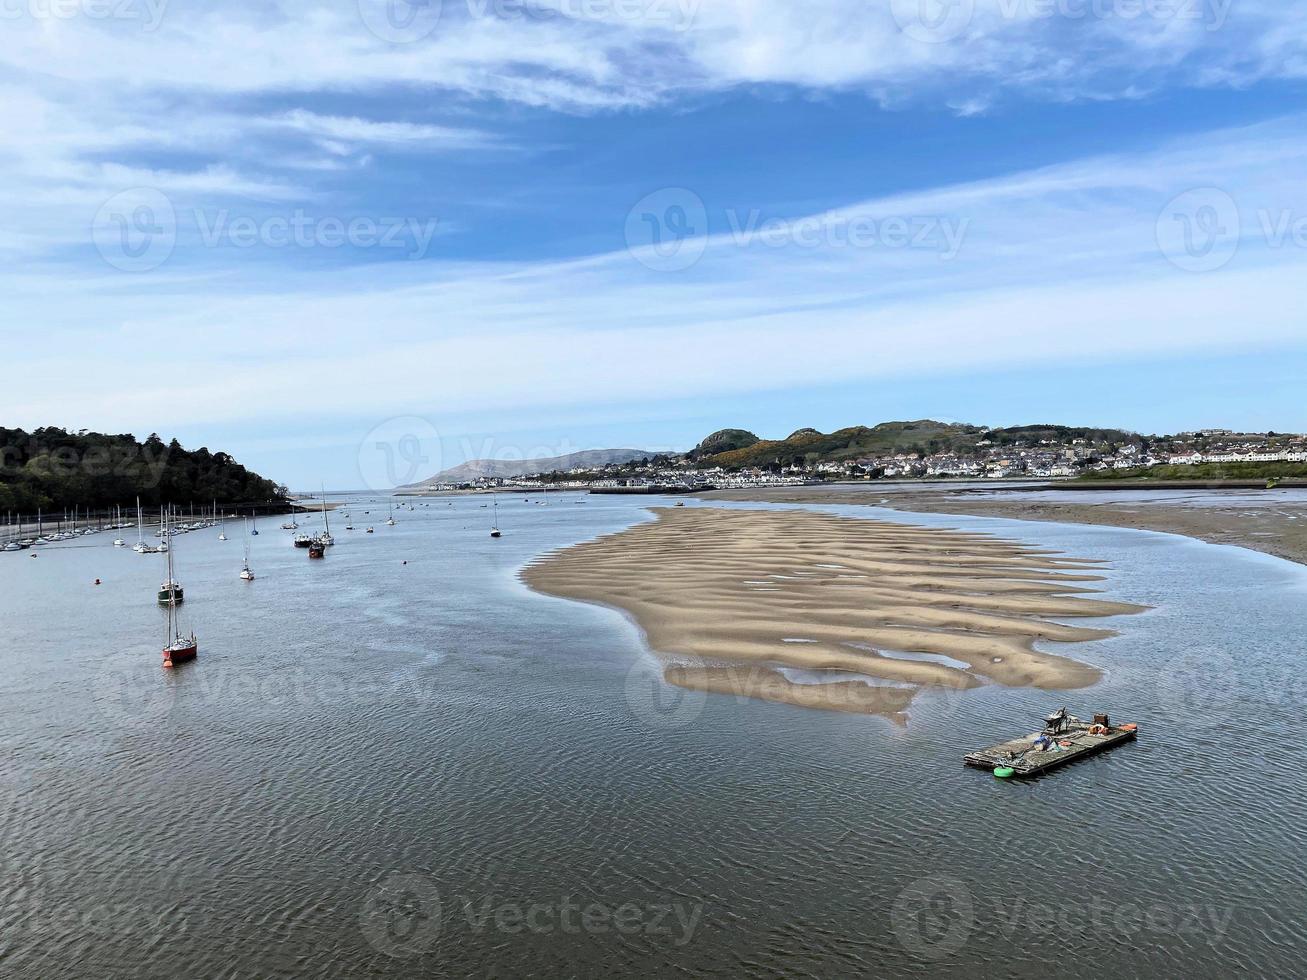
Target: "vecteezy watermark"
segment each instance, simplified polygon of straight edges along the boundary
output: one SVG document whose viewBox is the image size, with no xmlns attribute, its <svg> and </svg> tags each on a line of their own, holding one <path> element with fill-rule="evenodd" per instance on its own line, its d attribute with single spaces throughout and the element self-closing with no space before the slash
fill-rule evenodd
<svg viewBox="0 0 1307 980">
<path fill-rule="evenodd" d="M 433 948 L 444 926 L 480 936 L 492 932 L 507 935 L 609 935 L 621 937 L 641 936 L 669 942 L 680 948 L 691 942 L 701 922 L 703 905 L 678 901 L 653 902 L 584 900 L 571 895 L 542 898 L 508 898 L 492 894 L 474 896 L 459 893 L 443 899 L 433 879 L 419 874 L 392 874 L 367 895 L 360 912 L 360 926 L 366 940 L 378 951 L 399 959 L 409 959 Z"/>
<path fill-rule="evenodd" d="M 299 208 L 287 215 L 233 215 L 229 209 L 194 209 L 184 213 L 193 226 L 202 247 L 246 249 L 322 248 L 391 249 L 414 261 L 425 257 L 439 227 L 437 218 L 312 215 Z M 92 222 L 92 238 L 103 259 L 115 268 L 136 274 L 160 268 L 173 254 L 179 241 L 179 214 L 169 196 L 154 188 L 141 187 L 119 192 L 102 205 Z"/>
<path fill-rule="evenodd" d="M 678 31 L 689 30 L 697 13 L 702 0 L 464 0 L 469 16 L 505 20 L 528 20 L 547 21 L 557 19 L 614 23 L 629 23 L 668 28 Z"/>
<path fill-rule="evenodd" d="M 185 912 L 164 912 L 155 907 L 105 901 L 91 901 L 71 894 L 57 882 L 45 883 L 29 878 L 29 872 L 19 868 L 20 880 L 6 897 L 4 939 L 8 942 L 38 943 L 44 941 L 61 941 L 70 936 L 119 941 L 128 936 L 138 937 L 140 942 L 183 933 L 190 927 Z"/>
<path fill-rule="evenodd" d="M 162 724 L 178 704 L 195 705 L 205 703 L 219 707 L 240 703 L 248 712 L 261 710 L 283 714 L 296 710 L 309 713 L 338 710 L 344 706 L 362 703 L 403 703 L 425 706 L 440 698 L 441 688 L 417 671 L 401 671 L 391 674 L 362 674 L 351 671 L 315 671 L 294 667 L 264 674 L 206 671 L 203 666 L 180 673 L 162 670 L 162 617 L 158 646 L 134 649 L 125 657 L 113 659 L 97 672 L 91 691 L 93 708 L 112 732 Z"/>
<path fill-rule="evenodd" d="M 1238 201 L 1228 192 L 1216 187 L 1202 187 L 1186 191 L 1171 199 L 1159 214 L 1156 225 L 1156 240 L 1161 253 L 1178 268 L 1192 272 L 1210 272 L 1220 269 L 1233 260 L 1243 245 L 1256 243 L 1273 251 L 1288 248 L 1307 249 L 1307 211 L 1268 208 L 1248 209 L 1253 220 L 1247 218 Z"/>
<path fill-rule="evenodd" d="M 891 0 L 890 8 L 893 17 L 903 33 L 914 40 L 924 43 L 944 43 L 960 36 L 969 28 L 975 15 L 975 0 Z"/>
<path fill-rule="evenodd" d="M 438 431 L 430 421 L 418 416 L 400 416 L 385 420 L 372 428 L 359 443 L 356 458 L 361 485 L 374 492 L 387 492 L 397 487 L 411 484 L 435 475 L 440 470 L 441 440 Z"/>
<path fill-rule="evenodd" d="M 961 951 L 978 929 L 988 937 L 999 936 L 1009 939 L 1020 934 L 1051 939 L 1060 936 L 1081 935 L 1132 940 L 1145 935 L 1157 944 L 1173 938 L 1199 939 L 1213 947 L 1222 944 L 1235 917 L 1235 907 L 1193 903 L 1120 901 L 1103 895 L 1086 896 L 1083 892 L 1071 891 L 1056 896 L 1004 897 L 985 893 L 978 899 L 960 878 L 935 874 L 912 883 L 900 893 L 890 911 L 891 926 L 902 947 L 913 956 L 932 962 L 945 960 Z"/>
<path fill-rule="evenodd" d="M 232 216 L 227 209 L 208 211 L 197 209 L 192 213 L 203 245 L 212 248 L 224 246 L 246 249 L 257 247 L 276 248 L 381 248 L 402 250 L 405 258 L 417 259 L 424 258 L 438 229 L 438 219 L 356 216 L 347 219 L 335 216 L 312 216 L 298 208 L 290 216 L 276 215 L 257 218 L 249 216 Z"/>
<path fill-rule="evenodd" d="M 417 42 L 431 35 L 439 24 L 442 12 L 442 0 L 357 0 L 359 15 L 366 28 L 378 39 L 394 44 L 405 44 Z"/>
<path fill-rule="evenodd" d="M 1201 24 L 1208 31 L 1218 31 L 1224 27 L 1235 0 L 996 0 L 981 7 L 985 17 L 991 21 L 1021 23 L 1059 20 L 1068 22 L 1107 21 Z M 919 42 L 937 44 L 954 40 L 966 32 L 977 18 L 979 12 L 976 0 L 891 0 L 891 13 L 905 35 Z"/>
<path fill-rule="evenodd" d="M 915 882 L 902 891 L 891 908 L 891 926 L 901 945 L 911 954 L 930 961 L 940 961 L 960 951 L 966 944 L 975 925 L 975 909 L 970 891 L 960 879 L 944 876 L 931 876 Z"/>
<path fill-rule="evenodd" d="M 133 731 L 139 728 L 154 728 L 163 723 L 173 708 L 178 695 L 173 676 L 162 668 L 162 649 L 165 642 L 161 626 L 158 648 L 143 645 L 128 651 L 122 657 L 107 657 L 97 670 L 89 690 L 93 711 L 105 724 L 109 734 Z"/>
<path fill-rule="evenodd" d="M 357 0 L 360 17 L 369 31 L 379 39 L 394 44 L 407 44 L 423 40 L 434 33 L 443 18 L 454 17 L 503 21 L 539 21 L 564 20 L 619 24 L 626 23 L 684 31 L 693 25 L 701 0 L 442 0 Z"/>
<path fill-rule="evenodd" d="M 113 267 L 128 272 L 145 272 L 160 267 L 172 254 L 177 240 L 177 223 L 176 212 L 170 199 L 156 188 L 138 187 L 117 193 L 102 205 L 92 221 L 92 238 L 102 257 Z"/>
<path fill-rule="evenodd" d="M 82 450 L 69 446 L 50 448 L 29 437 L 28 445 L 10 443 L 0 446 L 0 468 L 19 468 L 30 466 L 42 474 L 64 479 L 80 476 L 91 479 L 110 477 L 129 477 L 146 489 L 154 489 L 159 485 L 169 463 L 170 449 L 159 440 L 148 440 L 143 444 L 95 446 Z"/>
<path fill-rule="evenodd" d="M 65 21 L 81 18 L 100 21 L 140 22 L 144 32 L 155 32 L 162 21 L 169 0 L 0 0 L 0 21 L 30 20 L 35 21 Z"/>
<path fill-rule="evenodd" d="M 1156 241 L 1163 255 L 1176 266 L 1186 271 L 1204 272 L 1218 270 L 1232 260 L 1238 250 L 1241 234 L 1241 219 L 1238 206 L 1232 196 L 1214 186 L 1188 190 L 1171 199 L 1159 214 L 1156 224 Z"/>
<path fill-rule="evenodd" d="M 647 194 L 628 211 L 624 230 L 627 249 L 638 262 L 656 271 L 682 271 L 698 263 L 711 242 L 728 243 L 736 248 L 805 249 L 911 249 L 929 251 L 945 261 L 955 259 L 961 250 L 970 226 L 970 218 L 939 215 L 884 215 L 852 210 L 789 219 L 765 218 L 759 208 L 743 212 L 730 208 L 723 211 L 723 232 L 715 237 L 709 235 L 709 213 L 701 197 L 686 188 L 672 187 Z"/>
<path fill-rule="evenodd" d="M 708 697 L 704 691 L 667 683 L 662 666 L 642 656 L 627 673 L 624 689 L 625 699 L 633 714 L 641 721 L 653 728 L 673 730 L 683 728 L 693 723 L 702 712 Z"/>
<path fill-rule="evenodd" d="M 741 248 L 758 244 L 770 248 L 847 248 L 920 249 L 934 252 L 947 261 L 955 258 L 961 249 L 970 223 L 970 218 L 953 218 L 936 215 L 883 217 L 859 213 L 812 216 L 789 220 L 773 219 L 763 220 L 759 211 L 754 209 L 744 216 L 733 210 L 726 212 L 732 242 Z"/>
<path fill-rule="evenodd" d="M 708 244 L 708 227 L 707 210 L 701 198 L 692 191 L 681 187 L 671 187 L 655 191 L 641 198 L 628 212 L 625 224 L 625 241 L 630 254 L 645 266 L 656 271 L 679 271 L 690 268 L 701 258 Z"/>
</svg>

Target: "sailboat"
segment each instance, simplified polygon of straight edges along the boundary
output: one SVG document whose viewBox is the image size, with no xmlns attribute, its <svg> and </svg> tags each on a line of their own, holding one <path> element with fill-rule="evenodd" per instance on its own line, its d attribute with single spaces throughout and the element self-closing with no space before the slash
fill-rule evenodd
<svg viewBox="0 0 1307 980">
<path fill-rule="evenodd" d="M 387 526 L 395 526 L 396 522 L 393 517 L 393 508 L 390 501 L 388 501 L 388 519 L 386 523 Z"/>
<path fill-rule="evenodd" d="M 250 545 L 248 541 L 248 536 L 246 536 L 244 542 L 244 561 L 242 570 L 240 574 L 241 579 L 247 581 L 253 581 L 255 577 L 249 565 L 250 553 Z"/>
<path fill-rule="evenodd" d="M 492 498 L 494 507 L 494 523 L 491 528 L 490 535 L 493 538 L 499 538 L 502 536 L 502 532 L 498 527 L 497 504 L 497 496 Z"/>
<path fill-rule="evenodd" d="M 218 522 L 220 529 L 220 533 L 218 537 L 218 541 L 226 541 L 227 537 L 225 534 L 225 523 L 222 516 L 218 514 Z M 216 516 L 217 514 L 217 510 L 216 499 L 214 502 L 214 510 Z"/>
<path fill-rule="evenodd" d="M 175 580 L 173 570 L 173 551 L 170 546 L 167 550 L 168 557 L 167 564 L 167 579 L 160 585 L 157 595 L 157 600 L 159 604 L 168 606 L 170 609 L 184 601 L 184 591 L 180 583 Z M 164 533 L 166 538 L 169 532 L 167 516 L 164 516 Z"/>
<path fill-rule="evenodd" d="M 167 562 L 168 584 L 173 587 L 165 604 L 167 609 L 167 623 L 165 637 L 165 645 L 162 651 L 164 668 L 172 668 L 177 664 L 196 659 L 198 651 L 198 642 L 193 630 L 188 637 L 183 637 L 177 613 L 177 606 L 181 601 L 181 590 L 174 580 L 173 552 L 169 549 Z"/>
<path fill-rule="evenodd" d="M 44 546 L 50 542 L 44 537 L 43 528 L 43 519 L 41 510 L 38 507 L 38 535 L 33 541 L 33 546 Z"/>
<path fill-rule="evenodd" d="M 330 546 L 334 545 L 334 539 L 330 532 L 328 514 L 325 498 L 325 485 L 322 491 L 322 514 L 324 521 L 324 532 L 319 536 L 318 540 L 325 546 Z"/>
<path fill-rule="evenodd" d="M 252 513 L 252 527 L 250 531 L 250 536 L 258 536 L 259 532 L 257 528 L 257 515 Z"/>
</svg>

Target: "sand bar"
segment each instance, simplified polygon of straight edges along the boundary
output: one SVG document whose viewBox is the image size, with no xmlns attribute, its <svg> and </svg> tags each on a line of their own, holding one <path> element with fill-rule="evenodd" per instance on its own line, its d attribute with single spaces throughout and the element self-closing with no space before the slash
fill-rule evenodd
<svg viewBox="0 0 1307 980">
<path fill-rule="evenodd" d="M 805 504 L 849 504 L 876 505 L 909 512 L 936 513 L 1087 524 L 1174 533 L 1216 544 L 1239 546 L 1307 565 L 1307 505 L 1295 501 L 1286 490 L 1261 491 L 1267 504 L 1251 508 L 1242 495 L 1195 485 L 1192 494 L 1206 496 L 1203 507 L 1177 502 L 1141 503 L 1125 499 L 1087 503 L 1045 494 L 1038 501 L 992 491 L 978 492 L 945 483 L 865 483 L 853 486 L 837 484 L 814 486 L 718 491 L 705 495 L 705 499 Z"/>
<path fill-rule="evenodd" d="M 989 535 L 838 516 L 808 511 L 692 507 L 654 509 L 656 520 L 542 557 L 522 571 L 525 582 L 541 593 L 623 609 L 641 626 L 653 651 L 666 663 L 665 680 L 683 686 L 811 706 L 900 717 L 915 693 L 924 686 L 964 689 L 985 683 L 1053 689 L 1080 688 L 1097 682 L 1101 673 L 1092 666 L 1036 649 L 1035 642 L 1075 644 L 1114 635 L 1079 620 L 1141 612 L 1143 607 L 1094 597 L 1102 566 Z"/>
</svg>

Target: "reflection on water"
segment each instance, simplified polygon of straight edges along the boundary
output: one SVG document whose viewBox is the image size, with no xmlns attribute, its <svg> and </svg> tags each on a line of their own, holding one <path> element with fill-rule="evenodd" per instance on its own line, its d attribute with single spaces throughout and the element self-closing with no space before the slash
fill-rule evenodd
<svg viewBox="0 0 1307 980">
<path fill-rule="evenodd" d="M 493 542 L 476 500 L 404 511 L 374 535 L 340 532 L 325 561 L 311 563 L 272 528 L 254 540 L 255 583 L 240 582 L 241 545 L 205 530 L 180 539 L 176 556 L 201 660 L 169 674 L 158 667 L 163 614 L 152 601 L 162 563 L 111 546 L 105 536 L 47 549 L 38 560 L 0 554 L 0 809 L 5 845 L 0 873 L 0 974 L 16 976 L 597 975 L 697 971 L 711 975 L 1044 976 L 1053 962 L 1064 975 L 1296 975 L 1307 949 L 1302 910 L 1307 749 L 1292 733 L 1301 727 L 1307 576 L 1301 568 L 1246 552 L 1123 530 L 937 516 L 912 517 L 925 525 L 986 529 L 1112 563 L 1109 596 L 1157 608 L 1113 623 L 1122 635 L 1077 649 L 1107 675 L 1095 689 L 1058 694 L 993 687 L 922 694 L 905 729 L 874 719 L 661 687 L 633 627 L 617 613 L 530 594 L 516 570 L 537 553 L 621 528 L 646 516 L 638 499 L 556 497 L 543 507 L 506 497 L 499 510 L 506 537 Z M 1007 784 L 960 765 L 963 752 L 1027 730 L 1064 699 L 1080 714 L 1102 709 L 1142 725 L 1139 742 L 1034 782 Z M 904 521 L 904 514 L 838 506 L 836 512 Z"/>
</svg>

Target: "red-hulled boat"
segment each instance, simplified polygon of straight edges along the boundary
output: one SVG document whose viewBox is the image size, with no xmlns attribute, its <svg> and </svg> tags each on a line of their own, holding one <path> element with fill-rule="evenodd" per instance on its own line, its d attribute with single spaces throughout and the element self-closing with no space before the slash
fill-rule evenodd
<svg viewBox="0 0 1307 980">
<path fill-rule="evenodd" d="M 178 634 L 171 644 L 163 649 L 163 666 L 168 669 L 178 664 L 196 659 L 198 652 L 198 642 L 193 632 L 187 639 Z"/>
<path fill-rule="evenodd" d="M 325 544 L 321 538 L 314 538 L 309 545 L 309 559 L 320 559 L 324 558 L 325 552 Z"/>
</svg>

